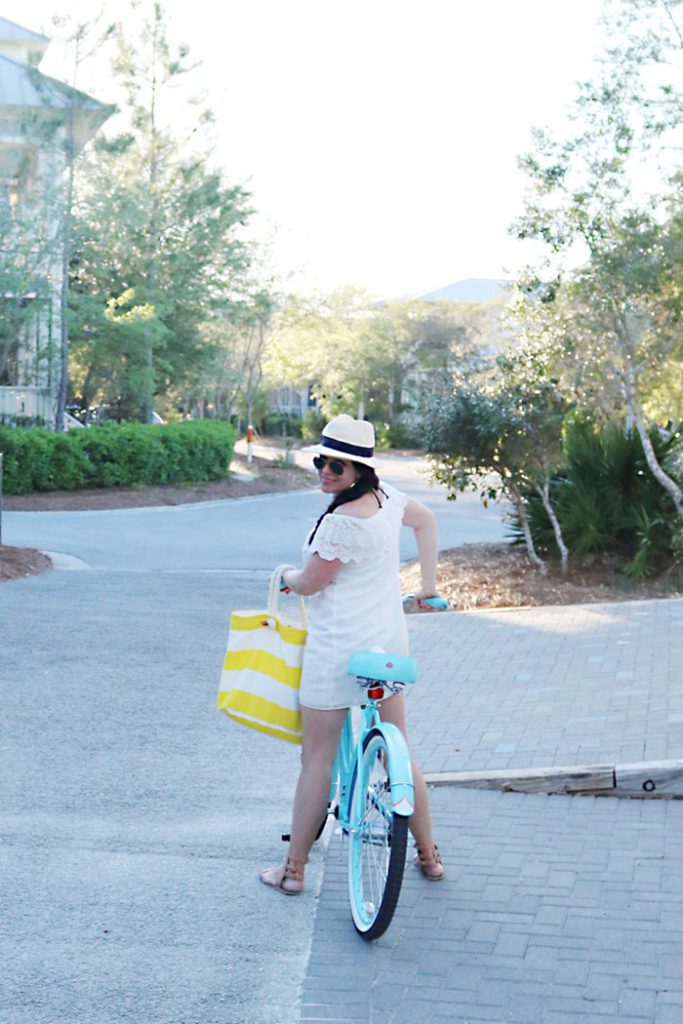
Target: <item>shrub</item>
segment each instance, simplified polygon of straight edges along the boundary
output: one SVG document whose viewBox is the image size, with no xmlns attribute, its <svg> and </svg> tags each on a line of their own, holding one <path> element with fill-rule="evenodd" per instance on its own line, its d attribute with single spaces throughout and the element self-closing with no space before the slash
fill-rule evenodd
<svg viewBox="0 0 683 1024">
<path fill-rule="evenodd" d="M 677 579 L 683 584 L 683 525 L 676 527 L 673 532 L 672 539 L 672 552 Z"/>
<path fill-rule="evenodd" d="M 303 419 L 301 427 L 301 435 L 304 441 L 311 443 L 315 443 L 319 441 L 323 429 L 327 421 L 317 409 L 313 408 L 307 411 Z"/>
<path fill-rule="evenodd" d="M 302 424 L 302 418 L 287 413 L 269 412 L 264 415 L 261 424 L 262 433 L 266 436 L 294 437 L 301 438 Z"/>
<path fill-rule="evenodd" d="M 639 579 L 670 564 L 674 556 L 674 539 L 678 526 L 674 505 L 669 495 L 655 479 L 648 467 L 640 438 L 636 432 L 613 424 L 597 432 L 590 423 L 578 421 L 569 424 L 564 437 L 564 469 L 552 481 L 552 497 L 565 541 L 573 555 L 604 553 L 613 555 L 624 563 L 624 572 L 633 578 Z M 556 551 L 552 528 L 538 495 L 527 493 L 529 520 L 534 541 L 539 550 Z M 663 436 L 657 428 L 649 434 L 659 462 L 664 465 L 675 453 L 681 441 L 676 435 Z M 513 534 L 520 540 L 521 532 L 513 517 Z"/>
<path fill-rule="evenodd" d="M 24 494 L 42 488 L 50 478 L 51 443 L 55 435 L 44 429 L 33 429 L 29 430 L 0 427 L 0 450 L 3 454 L 3 490 L 9 494 Z"/>
<path fill-rule="evenodd" d="M 220 478 L 226 475 L 231 460 L 236 435 L 234 427 L 222 421 L 208 420 L 161 425 L 127 424 L 109 424 L 57 434 L 44 430 L 18 430 L 0 427 L 0 449 L 4 454 L 4 488 L 7 494 L 24 494 L 35 490 L 72 489 L 88 487 L 132 486 L 191 483 Z"/>
<path fill-rule="evenodd" d="M 79 442 L 81 438 L 72 437 L 70 433 L 61 433 L 50 436 L 49 447 L 50 460 L 47 487 L 38 484 L 37 489 L 61 489 L 72 490 L 92 486 L 93 472 L 87 453 Z M 79 436 L 82 431 L 78 430 Z"/>
<path fill-rule="evenodd" d="M 390 431 L 389 424 L 382 422 L 374 422 L 375 438 L 375 448 L 378 450 L 387 450 L 390 446 Z"/>
<path fill-rule="evenodd" d="M 402 417 L 390 426 L 388 432 L 389 447 L 397 449 L 417 449 L 425 447 L 425 438 L 423 432 L 421 437 L 420 425 L 414 418 Z"/>
</svg>

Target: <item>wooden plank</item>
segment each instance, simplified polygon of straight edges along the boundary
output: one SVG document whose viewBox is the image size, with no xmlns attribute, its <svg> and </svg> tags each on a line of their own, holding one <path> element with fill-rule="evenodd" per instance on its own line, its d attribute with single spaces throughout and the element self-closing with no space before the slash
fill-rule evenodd
<svg viewBox="0 0 683 1024">
<path fill-rule="evenodd" d="M 632 798 L 654 798 L 683 799 L 683 759 L 645 762 L 613 766 L 595 765 L 530 769 L 425 773 L 427 784 L 438 786 L 450 785 L 468 788 L 491 789 L 516 792 L 535 793 L 614 796 Z"/>
<path fill-rule="evenodd" d="M 683 798 L 683 760 L 668 760 L 655 762 L 626 764 L 615 766 L 615 795 L 645 798 Z"/>
<path fill-rule="evenodd" d="M 601 765 L 589 765 L 532 769 L 429 773 L 425 775 L 427 783 L 433 785 L 449 785 L 470 788 L 495 789 L 517 792 L 555 794 L 609 794 L 614 788 L 615 783 L 613 766 Z"/>
</svg>

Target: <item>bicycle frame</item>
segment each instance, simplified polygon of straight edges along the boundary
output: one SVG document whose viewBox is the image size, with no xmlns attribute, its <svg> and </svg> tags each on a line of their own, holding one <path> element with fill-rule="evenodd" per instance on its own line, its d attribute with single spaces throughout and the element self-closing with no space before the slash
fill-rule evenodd
<svg viewBox="0 0 683 1024">
<path fill-rule="evenodd" d="M 353 801 L 355 780 L 366 737 L 373 731 L 379 732 L 385 738 L 389 760 L 388 770 L 390 781 L 392 811 L 400 816 L 409 817 L 414 811 L 414 787 L 409 754 L 404 736 L 396 726 L 381 720 L 378 700 L 368 698 L 368 702 L 360 711 L 361 717 L 357 734 L 354 738 L 352 715 L 350 710 L 345 720 L 335 761 L 333 765 L 329 805 L 334 807 L 343 835 L 355 828 Z"/>
</svg>

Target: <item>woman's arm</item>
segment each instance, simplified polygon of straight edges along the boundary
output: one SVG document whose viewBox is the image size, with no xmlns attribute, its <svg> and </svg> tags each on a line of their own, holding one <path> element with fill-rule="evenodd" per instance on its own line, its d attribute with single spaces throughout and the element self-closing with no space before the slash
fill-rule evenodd
<svg viewBox="0 0 683 1024">
<path fill-rule="evenodd" d="M 325 587 L 335 576 L 341 567 L 342 563 L 339 559 L 327 560 L 321 558 L 317 552 L 309 557 L 304 568 L 300 570 L 287 568 L 282 574 L 282 581 L 286 588 L 304 596 L 308 596 L 316 593 Z"/>
<path fill-rule="evenodd" d="M 438 535 L 435 516 L 433 512 L 420 502 L 408 497 L 402 522 L 414 530 L 418 552 L 421 574 L 421 588 L 415 597 L 422 598 L 437 595 L 436 578 L 438 555 Z"/>
</svg>

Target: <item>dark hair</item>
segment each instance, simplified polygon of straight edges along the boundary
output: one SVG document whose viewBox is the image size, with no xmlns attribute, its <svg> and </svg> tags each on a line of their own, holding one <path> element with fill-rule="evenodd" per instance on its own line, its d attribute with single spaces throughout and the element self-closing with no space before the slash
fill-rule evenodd
<svg viewBox="0 0 683 1024">
<path fill-rule="evenodd" d="M 365 464 L 351 461 L 358 472 L 358 477 L 354 484 L 335 495 L 328 507 L 322 514 L 317 521 L 308 540 L 308 544 L 311 544 L 322 521 L 327 515 L 333 512 L 340 506 L 356 499 L 367 493 L 381 489 L 379 480 L 374 468 Z"/>
</svg>

